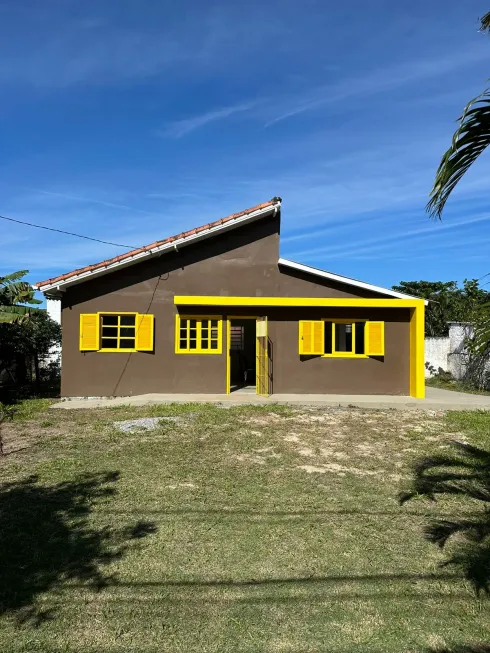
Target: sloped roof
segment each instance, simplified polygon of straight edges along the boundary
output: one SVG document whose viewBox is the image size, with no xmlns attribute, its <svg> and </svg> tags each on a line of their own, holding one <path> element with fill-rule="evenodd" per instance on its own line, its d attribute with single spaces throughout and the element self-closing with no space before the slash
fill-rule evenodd
<svg viewBox="0 0 490 653">
<path fill-rule="evenodd" d="M 190 230 L 153 243 L 92 265 L 86 266 L 58 276 L 35 283 L 33 287 L 43 292 L 60 287 L 73 284 L 93 276 L 105 273 L 119 267 L 124 267 L 140 261 L 163 251 L 176 249 L 180 246 L 209 237 L 221 231 L 231 229 L 246 222 L 252 221 L 279 209 L 281 205 L 281 198 L 275 197 L 269 201 Z"/>
<path fill-rule="evenodd" d="M 323 270 L 285 259 L 280 258 L 278 263 L 283 266 L 313 275 L 355 287 L 364 289 L 391 297 L 402 299 L 419 299 L 421 298 L 406 294 L 348 277 Z M 429 302 L 425 301 L 426 306 Z"/>
</svg>

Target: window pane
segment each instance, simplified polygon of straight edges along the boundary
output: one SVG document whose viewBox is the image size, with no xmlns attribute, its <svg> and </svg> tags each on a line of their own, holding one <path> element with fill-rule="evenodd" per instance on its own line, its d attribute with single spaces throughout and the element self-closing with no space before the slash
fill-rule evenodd
<svg viewBox="0 0 490 653">
<path fill-rule="evenodd" d="M 102 325 L 104 326 L 113 325 L 117 326 L 118 324 L 118 316 L 116 315 L 103 315 L 102 318 Z"/>
<path fill-rule="evenodd" d="M 120 339 L 120 348 L 123 349 L 134 349 L 135 347 L 135 339 L 133 338 L 123 338 L 125 339 Z"/>
<path fill-rule="evenodd" d="M 203 339 L 201 343 L 201 348 L 207 350 L 209 347 L 209 340 L 207 339 Z"/>
<path fill-rule="evenodd" d="M 191 328 L 196 328 L 197 324 L 197 321 L 195 319 L 191 319 L 190 321 L 189 319 L 190 325 Z"/>
<path fill-rule="evenodd" d="M 365 322 L 356 322 L 355 327 L 355 354 L 365 354 Z"/>
<path fill-rule="evenodd" d="M 353 348 L 352 335 L 352 324 L 343 324 L 335 323 L 335 348 L 336 352 L 352 352 Z"/>
<path fill-rule="evenodd" d="M 190 338 L 195 339 L 197 338 L 197 329 L 195 328 L 190 328 L 189 332 Z"/>
<path fill-rule="evenodd" d="M 203 338 L 207 338 L 209 334 L 208 328 L 206 327 L 202 327 L 201 332 L 201 337 Z"/>
<path fill-rule="evenodd" d="M 193 350 L 197 349 L 197 340 L 190 340 L 189 343 L 189 349 Z"/>
<path fill-rule="evenodd" d="M 135 315 L 121 315 L 120 318 L 120 324 L 126 326 L 135 326 Z"/>
<path fill-rule="evenodd" d="M 211 327 L 216 328 L 218 327 L 218 321 L 216 320 L 210 320 L 211 326 Z"/>
<path fill-rule="evenodd" d="M 102 349 L 116 349 L 117 347 L 117 342 L 118 342 L 116 338 L 114 339 L 102 338 Z"/>
<path fill-rule="evenodd" d="M 120 330 L 120 336 L 123 337 L 129 337 L 134 338 L 135 336 L 135 327 L 121 327 Z"/>
<path fill-rule="evenodd" d="M 117 338 L 118 332 L 118 328 L 116 327 L 103 327 L 102 330 L 102 337 L 110 337 Z"/>
<path fill-rule="evenodd" d="M 180 331 L 180 336 L 181 338 L 185 338 L 187 335 L 187 329 L 183 328 L 181 328 Z"/>
<path fill-rule="evenodd" d="M 218 349 L 218 344 L 217 340 L 211 340 L 211 349 L 215 350 Z"/>
<path fill-rule="evenodd" d="M 324 354 L 330 354 L 333 352 L 332 345 L 332 332 L 333 324 L 330 322 L 325 322 L 324 333 Z"/>
<path fill-rule="evenodd" d="M 183 350 L 187 349 L 187 340 L 185 338 L 181 338 L 180 341 L 180 349 Z"/>
<path fill-rule="evenodd" d="M 188 324 L 188 320 L 186 319 L 181 319 L 181 328 L 186 329 Z"/>
<path fill-rule="evenodd" d="M 216 339 L 218 339 L 218 330 L 216 329 L 211 329 L 211 338 Z"/>
</svg>

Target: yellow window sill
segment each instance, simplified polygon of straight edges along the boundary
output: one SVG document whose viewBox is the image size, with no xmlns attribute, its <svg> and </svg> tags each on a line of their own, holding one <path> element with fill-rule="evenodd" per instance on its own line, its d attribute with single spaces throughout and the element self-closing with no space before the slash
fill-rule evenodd
<svg viewBox="0 0 490 653">
<path fill-rule="evenodd" d="M 222 354 L 222 350 L 218 350 L 204 351 L 197 350 L 185 351 L 178 350 L 174 353 L 179 354 L 203 354 L 205 355 Z"/>
<path fill-rule="evenodd" d="M 325 358 L 360 358 L 362 359 L 369 358 L 369 356 L 364 354 L 362 355 L 358 354 L 340 353 L 336 353 L 332 354 L 325 354 L 320 357 Z"/>
<path fill-rule="evenodd" d="M 96 351 L 99 353 L 134 353 L 140 351 L 136 349 L 101 349 Z"/>
</svg>

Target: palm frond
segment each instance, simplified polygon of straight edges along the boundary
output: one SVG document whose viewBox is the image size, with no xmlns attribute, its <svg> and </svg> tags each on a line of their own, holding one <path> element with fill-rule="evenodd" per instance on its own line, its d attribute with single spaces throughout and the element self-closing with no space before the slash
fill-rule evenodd
<svg viewBox="0 0 490 653">
<path fill-rule="evenodd" d="M 490 89 L 486 89 L 481 95 L 471 100 L 465 108 L 460 120 L 460 125 L 454 134 L 451 145 L 443 156 L 437 171 L 435 180 L 426 209 L 432 216 L 440 218 L 445 205 L 452 191 L 470 167 L 480 155 L 490 144 Z M 490 12 L 487 19 L 490 25 Z"/>
<path fill-rule="evenodd" d="M 487 302 L 479 307 L 476 320 L 475 319 L 474 335 L 472 345 L 474 350 L 481 353 L 486 352 L 490 347 L 490 303 Z"/>
<path fill-rule="evenodd" d="M 480 20 L 480 31 L 490 33 L 490 12 L 487 12 Z"/>
</svg>

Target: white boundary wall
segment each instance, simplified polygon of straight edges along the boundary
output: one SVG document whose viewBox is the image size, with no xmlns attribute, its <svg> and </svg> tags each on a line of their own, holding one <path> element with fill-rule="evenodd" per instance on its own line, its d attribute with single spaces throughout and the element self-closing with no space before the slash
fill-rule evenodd
<svg viewBox="0 0 490 653">
<path fill-rule="evenodd" d="M 465 323 L 449 322 L 449 337 L 443 337 L 425 338 L 425 361 L 435 368 L 436 373 L 440 367 L 445 371 L 449 371 L 456 379 L 460 379 L 464 376 L 464 371 L 467 354 L 465 347 L 465 339 L 473 335 L 473 328 L 471 324 Z M 426 367 L 425 374 L 426 378 L 432 375 Z"/>
<path fill-rule="evenodd" d="M 47 312 L 50 318 L 59 324 L 61 324 L 61 301 L 54 299 L 47 299 Z M 46 362 L 56 362 L 61 360 L 61 347 L 62 346 L 58 345 L 51 348 L 49 355 Z"/>
</svg>

